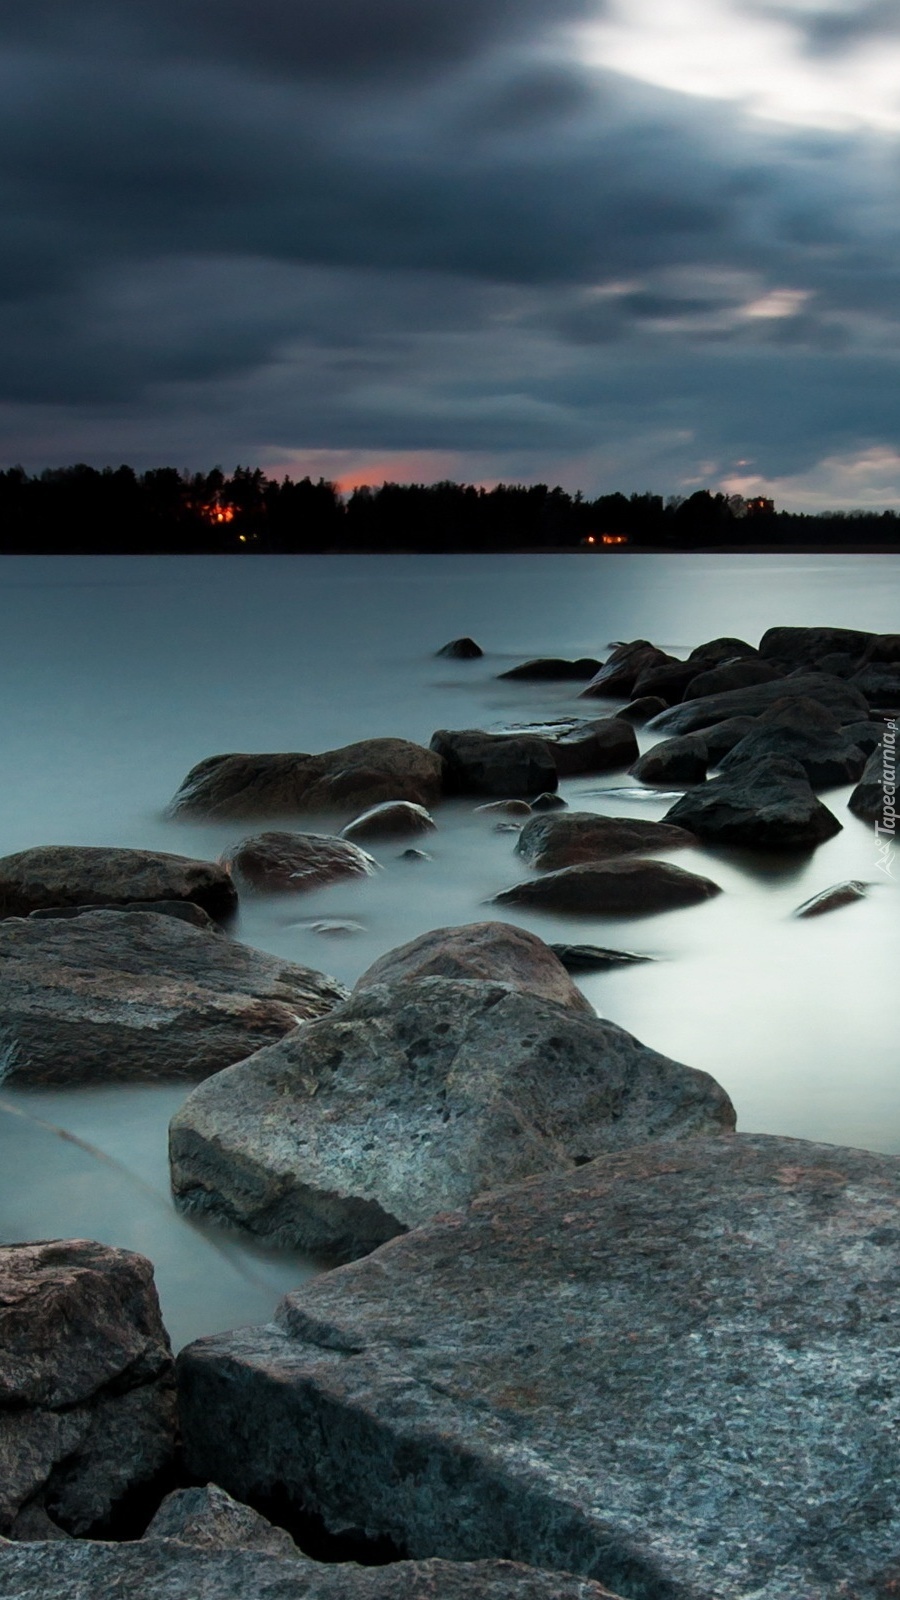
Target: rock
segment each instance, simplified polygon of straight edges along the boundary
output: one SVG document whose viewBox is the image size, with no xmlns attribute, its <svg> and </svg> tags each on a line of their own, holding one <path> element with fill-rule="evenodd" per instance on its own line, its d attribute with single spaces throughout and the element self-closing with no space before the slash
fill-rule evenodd
<svg viewBox="0 0 900 1600">
<path fill-rule="evenodd" d="M 313 1279 L 281 1303 L 275 1325 L 198 1341 L 179 1361 L 187 1461 L 196 1476 L 218 1468 L 232 1494 L 264 1494 L 277 1483 L 329 1528 L 364 1527 L 417 1557 L 435 1549 L 459 1561 L 494 1554 L 596 1576 L 623 1595 L 688 1600 L 886 1599 L 898 1573 L 900 1444 L 895 1423 L 900 1165 L 898 1157 L 757 1134 L 642 1146 L 603 1157 L 575 1173 L 536 1179 L 434 1221 L 350 1268 Z"/>
<path fill-rule="evenodd" d="M 703 731 L 721 721 L 742 715 L 757 716 L 763 713 L 776 701 L 787 695 L 815 700 L 833 713 L 840 723 L 849 723 L 868 717 L 868 704 L 862 694 L 850 684 L 824 674 L 805 673 L 789 679 L 777 679 L 769 683 L 727 691 L 693 700 L 672 708 L 652 719 L 648 726 L 653 731 L 668 735 Z"/>
<path fill-rule="evenodd" d="M 864 898 L 870 885 L 858 880 L 849 880 L 843 883 L 833 886 L 820 892 L 799 906 L 794 913 L 797 917 L 804 918 L 816 916 Z"/>
<path fill-rule="evenodd" d="M 364 925 L 357 922 L 343 919 L 318 919 L 307 924 L 311 931 L 320 935 L 330 937 L 344 937 L 365 931 Z"/>
<path fill-rule="evenodd" d="M 867 667 L 871 662 L 882 663 L 900 663 L 900 633 L 877 635 L 871 638 L 863 653 L 859 663 L 860 667 Z"/>
<path fill-rule="evenodd" d="M 300 833 L 270 831 L 244 839 L 223 856 L 222 860 L 243 888 L 266 892 L 300 892 L 314 890 L 349 877 L 366 877 L 379 869 L 372 857 L 348 840 L 334 836 Z"/>
<path fill-rule="evenodd" d="M 490 818 L 499 817 L 527 817 L 531 815 L 532 807 L 527 801 L 515 799 L 490 802 L 474 807 L 475 814 L 482 814 Z"/>
<path fill-rule="evenodd" d="M 663 740 L 644 753 L 628 770 L 643 783 L 660 784 L 670 787 L 674 784 L 702 782 L 705 777 L 709 760 L 706 739 L 700 734 L 690 734 Z"/>
<path fill-rule="evenodd" d="M 274 1525 L 249 1506 L 238 1501 L 213 1482 L 204 1486 L 176 1490 L 165 1497 L 142 1537 L 146 1540 L 174 1540 L 202 1549 L 242 1549 L 302 1560 L 301 1554 L 288 1532 Z"/>
<path fill-rule="evenodd" d="M 397 859 L 409 861 L 431 861 L 433 858 L 429 853 L 417 848 L 412 847 L 403 851 Z"/>
<path fill-rule="evenodd" d="M 133 906 L 138 902 L 177 901 L 193 902 L 218 921 L 232 915 L 237 906 L 237 892 L 227 871 L 218 864 L 161 852 L 134 849 L 62 845 L 34 847 L 0 859 L 0 917 L 23 917 L 38 909 L 95 906 Z"/>
<path fill-rule="evenodd" d="M 751 657 L 722 663 L 705 671 L 696 673 L 686 688 L 683 697 L 685 701 L 735 689 L 739 689 L 773 681 L 782 676 L 779 669 L 764 661 Z"/>
<path fill-rule="evenodd" d="M 423 807 L 407 801 L 385 802 L 366 811 L 341 830 L 341 837 L 349 840 L 362 839 L 376 840 L 435 831 L 436 825 L 430 813 Z"/>
<path fill-rule="evenodd" d="M 861 779 L 849 798 L 848 807 L 854 815 L 880 825 L 886 838 L 896 829 L 896 723 L 887 722 L 879 745 L 867 760 Z"/>
<path fill-rule="evenodd" d="M 600 662 L 591 658 L 580 658 L 576 660 L 570 660 L 559 658 L 537 658 L 498 674 L 499 679 L 528 680 L 569 680 L 584 681 L 592 678 L 600 668 Z"/>
<path fill-rule="evenodd" d="M 644 669 L 637 678 L 633 691 L 636 696 L 650 696 L 663 698 L 668 706 L 681 701 L 687 688 L 698 674 L 697 664 L 671 660 L 665 663 L 654 665 Z"/>
<path fill-rule="evenodd" d="M 404 799 L 427 807 L 440 798 L 443 785 L 443 766 L 437 754 L 403 739 L 375 738 L 315 755 L 300 753 L 221 755 L 206 759 L 191 769 L 171 804 L 171 814 L 225 819 L 340 809 L 352 814 L 382 801 Z"/>
<path fill-rule="evenodd" d="M 272 1242 L 339 1260 L 352 1259 L 442 1211 L 464 1205 L 477 1194 L 547 1171 L 567 1170 L 605 1151 L 663 1135 L 668 1140 L 733 1126 L 732 1103 L 712 1078 L 658 1056 L 616 1026 L 502 984 L 426 976 L 359 990 L 340 1011 L 202 1085 L 189 1096 L 169 1127 L 172 1183 L 177 1205 L 196 1215 L 214 1215 Z"/>
<path fill-rule="evenodd" d="M 884 722 L 880 720 L 866 720 L 868 721 L 844 725 L 842 730 L 845 736 L 862 751 L 867 758 L 879 747 L 884 729 Z"/>
<path fill-rule="evenodd" d="M 698 670 L 707 665 L 711 667 L 733 661 L 739 658 L 756 658 L 759 654 L 757 649 L 742 639 L 725 636 L 704 643 L 694 648 L 690 653 L 688 660 L 699 664 Z"/>
<path fill-rule="evenodd" d="M 195 927 L 221 936 L 222 930 L 209 914 L 193 901 L 160 900 L 69 906 L 54 906 L 37 909 L 28 914 L 30 919 L 45 919 L 72 918 L 103 909 L 125 912 L 150 912 L 174 917 Z"/>
<path fill-rule="evenodd" d="M 202 1078 L 276 1040 L 305 1020 L 321 1016 L 346 996 L 346 989 L 325 975 L 192 927 L 169 916 L 149 912 L 96 910 L 72 919 L 11 919 L 0 926 L 0 1042 L 6 1083 L 70 1085 L 105 1082 L 143 1082 Z"/>
<path fill-rule="evenodd" d="M 687 828 L 702 839 L 721 844 L 780 849 L 810 848 L 842 830 L 839 821 L 815 796 L 802 766 L 796 761 L 770 756 L 742 765 L 689 791 L 666 813 L 666 820 Z"/>
<path fill-rule="evenodd" d="M 565 809 L 568 804 L 563 797 L 556 793 L 544 792 L 536 796 L 530 803 L 531 812 L 542 812 Z"/>
<path fill-rule="evenodd" d="M 703 729 L 699 735 L 707 747 L 709 766 L 717 766 L 723 757 L 747 734 L 755 729 L 760 718 L 747 716 L 734 716 Z M 684 735 L 680 737 L 690 738 L 694 735 Z"/>
<path fill-rule="evenodd" d="M 473 659 L 482 657 L 484 653 L 481 647 L 470 637 L 464 636 L 447 643 L 436 652 L 436 656 L 454 659 Z"/>
<path fill-rule="evenodd" d="M 555 954 L 537 935 L 510 924 L 493 921 L 432 930 L 380 957 L 364 972 L 355 985 L 354 993 L 381 984 L 432 976 L 453 979 L 474 979 L 505 984 L 593 1017 L 593 1008 L 573 983 Z"/>
<path fill-rule="evenodd" d="M 808 627 L 776 627 L 768 629 L 760 641 L 759 654 L 763 659 L 773 659 L 782 664 L 796 666 L 816 666 L 821 658 L 833 651 L 861 657 L 875 635 L 851 629 L 815 626 Z"/>
<path fill-rule="evenodd" d="M 769 757 L 786 758 L 800 763 L 813 789 L 855 782 L 860 777 L 865 763 L 863 752 L 827 710 L 814 701 L 798 698 L 786 698 L 776 702 L 758 718 L 756 726 L 723 757 L 719 764 L 722 773 L 730 772 L 744 763 L 754 763 Z"/>
<path fill-rule="evenodd" d="M 900 711 L 900 667 L 894 664 L 885 665 L 873 663 L 854 673 L 849 681 L 850 686 L 862 693 L 869 705 L 895 711 Z"/>
<path fill-rule="evenodd" d="M 558 784 L 556 764 L 547 740 L 524 736 L 491 734 L 478 730 L 453 731 L 439 730 L 432 736 L 431 749 L 445 765 L 447 791 L 468 794 L 488 794 L 506 798 L 527 795 L 542 789 L 554 790 Z"/>
<path fill-rule="evenodd" d="M 672 664 L 673 658 L 644 639 L 616 645 L 607 661 L 582 692 L 583 696 L 594 697 L 628 698 L 634 691 L 635 685 L 642 672 L 654 665 Z"/>
<path fill-rule="evenodd" d="M 697 843 L 695 838 L 685 830 L 667 824 L 626 817 L 612 817 L 596 813 L 567 811 L 565 815 L 546 814 L 533 817 L 523 826 L 515 851 L 537 870 L 547 871 L 628 854 L 646 855 L 650 851 L 676 849 Z"/>
<path fill-rule="evenodd" d="M 568 972 L 581 972 L 603 970 L 613 967 L 652 960 L 653 958 L 647 955 L 608 949 L 598 946 L 583 944 L 551 944 L 551 948 Z"/>
<path fill-rule="evenodd" d="M 640 696 L 615 713 L 618 718 L 634 723 L 641 724 L 668 708 L 668 702 L 658 696 Z"/>
<path fill-rule="evenodd" d="M 632 725 L 616 716 L 592 720 L 567 719 L 552 723 L 534 724 L 510 730 L 517 737 L 528 736 L 542 739 L 547 743 L 554 759 L 558 776 L 564 777 L 605 772 L 626 767 L 637 756 L 638 746 Z"/>
<path fill-rule="evenodd" d="M 7 1533 L 23 1507 L 36 1508 L 66 1532 L 77 1534 L 113 1527 L 125 1501 L 148 1491 L 172 1464 L 176 1426 L 174 1370 L 170 1345 L 161 1320 L 151 1265 L 142 1255 L 83 1240 L 0 1246 L 0 1531 Z"/>
<path fill-rule="evenodd" d="M 494 903 L 520 905 L 548 911 L 599 916 L 650 914 L 697 903 L 721 892 L 720 887 L 710 880 L 666 863 L 628 856 L 621 858 L 572 866 L 547 873 L 540 878 L 519 883 L 494 896 Z"/>
</svg>

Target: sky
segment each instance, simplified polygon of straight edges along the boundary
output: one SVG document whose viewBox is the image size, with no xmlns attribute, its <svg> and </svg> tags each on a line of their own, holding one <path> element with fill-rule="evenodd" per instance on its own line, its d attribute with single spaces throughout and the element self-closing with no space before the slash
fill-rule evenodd
<svg viewBox="0 0 900 1600">
<path fill-rule="evenodd" d="M 570 491 L 769 494 L 788 509 L 900 506 L 900 5 L 884 0 L 32 0 L 0 0 L 0 465 L 170 465 L 195 470 L 243 464 L 353 484 L 444 479 L 562 483 Z"/>
</svg>

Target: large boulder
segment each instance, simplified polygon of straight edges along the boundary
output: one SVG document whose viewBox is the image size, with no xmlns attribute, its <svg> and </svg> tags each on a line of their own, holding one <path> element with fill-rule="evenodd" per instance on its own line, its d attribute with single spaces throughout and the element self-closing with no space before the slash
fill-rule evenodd
<svg viewBox="0 0 900 1600">
<path fill-rule="evenodd" d="M 223 855 L 222 860 L 241 886 L 260 891 L 294 893 L 318 889 L 331 883 L 354 877 L 367 877 L 379 869 L 373 858 L 349 840 L 335 836 L 301 833 L 269 831 L 242 840 Z"/>
<path fill-rule="evenodd" d="M 764 659 L 771 659 L 788 666 L 817 666 L 822 658 L 834 653 L 861 658 L 875 636 L 870 633 L 840 627 L 818 626 L 777 626 L 767 630 L 760 641 L 759 654 Z"/>
<path fill-rule="evenodd" d="M 568 811 L 564 814 L 545 814 L 532 817 L 524 824 L 516 844 L 516 853 L 538 870 L 547 871 L 630 854 L 646 855 L 650 851 L 677 849 L 697 842 L 686 830 L 666 824 L 627 817 L 612 817 L 596 813 Z"/>
<path fill-rule="evenodd" d="M 537 935 L 508 923 L 492 921 L 434 929 L 381 956 L 362 974 L 355 986 L 355 992 L 379 984 L 426 977 L 481 980 L 508 985 L 579 1012 L 593 1015 L 593 1008 L 573 982 L 553 951 Z"/>
<path fill-rule="evenodd" d="M 734 770 L 744 763 L 754 763 L 768 757 L 782 757 L 799 762 L 814 789 L 858 781 L 865 764 L 865 756 L 852 735 L 842 728 L 833 715 L 815 701 L 791 697 L 778 700 L 758 718 L 755 727 L 722 758 L 719 764 L 723 773 Z"/>
<path fill-rule="evenodd" d="M 598 916 L 651 914 L 699 903 L 721 892 L 720 887 L 711 880 L 670 864 L 629 856 L 609 860 L 593 861 L 549 872 L 539 878 L 518 883 L 494 896 L 494 902 L 568 914 Z"/>
<path fill-rule="evenodd" d="M 689 734 L 662 740 L 645 752 L 630 768 L 630 773 L 644 783 L 660 785 L 670 788 L 676 785 L 702 782 L 706 775 L 709 759 L 708 746 L 702 734 Z"/>
<path fill-rule="evenodd" d="M 497 676 L 502 679 L 523 680 L 529 681 L 566 680 L 584 681 L 591 679 L 600 669 L 600 662 L 592 658 L 565 659 L 561 658 L 535 658 L 503 672 Z"/>
<path fill-rule="evenodd" d="M 176 1421 L 174 1369 L 170 1344 L 160 1317 L 151 1263 L 138 1254 L 83 1240 L 0 1246 L 0 1533 L 16 1535 L 19 1516 L 36 1509 L 59 1528 L 75 1535 L 113 1526 L 125 1502 L 150 1489 L 173 1462 Z"/>
<path fill-rule="evenodd" d="M 115 906 L 164 900 L 194 902 L 216 919 L 228 918 L 237 907 L 237 891 L 226 869 L 219 864 L 161 852 L 125 848 L 74 846 L 37 846 L 0 859 L 0 917 L 23 917 L 38 909 L 76 907 L 87 905 Z"/>
<path fill-rule="evenodd" d="M 549 722 L 522 725 L 508 731 L 516 736 L 538 738 L 548 743 L 559 777 L 604 773 L 628 766 L 637 756 L 638 746 L 633 727 L 624 719 L 614 716 L 596 719 L 567 718 Z"/>
<path fill-rule="evenodd" d="M 676 660 L 647 667 L 639 674 L 632 691 L 636 697 L 647 696 L 658 696 L 671 705 L 681 701 L 687 688 L 698 674 L 697 662 L 684 662 Z"/>
<path fill-rule="evenodd" d="M 524 797 L 557 788 L 557 766 L 547 739 L 515 734 L 493 734 L 478 730 L 437 730 L 431 740 L 431 749 L 444 764 L 447 791 L 468 794 L 487 794 L 505 798 Z"/>
<path fill-rule="evenodd" d="M 776 1137 L 739 1135 L 646 1145 L 602 1157 L 578 1172 L 535 1179 L 435 1221 L 339 1273 L 319 1276 L 282 1302 L 275 1324 L 198 1341 L 179 1358 L 187 1466 L 200 1478 L 217 1471 L 232 1494 L 262 1496 L 275 1490 L 330 1528 L 363 1527 L 416 1557 L 436 1551 L 459 1561 L 496 1554 L 596 1576 L 621 1594 L 648 1600 L 880 1600 L 896 1588 L 900 1542 L 900 1441 L 895 1421 L 900 1158 Z"/>
<path fill-rule="evenodd" d="M 731 717 L 704 728 L 696 737 L 702 738 L 707 750 L 710 766 L 717 766 L 721 760 L 741 739 L 758 725 L 758 718 L 744 715 Z M 692 738 L 696 735 L 686 734 L 679 737 Z"/>
<path fill-rule="evenodd" d="M 675 663 L 675 659 L 646 640 L 637 640 L 617 645 L 612 651 L 606 662 L 591 680 L 581 693 L 587 697 L 631 698 L 635 685 L 642 672 L 652 667 Z"/>
<path fill-rule="evenodd" d="M 883 837 L 887 838 L 896 831 L 896 759 L 897 739 L 895 722 L 887 722 L 879 744 L 867 761 L 860 780 L 849 798 L 848 807 L 854 815 L 879 825 Z"/>
<path fill-rule="evenodd" d="M 768 663 L 753 657 L 746 657 L 735 661 L 724 662 L 694 675 L 684 692 L 683 699 L 687 701 L 721 692 L 749 687 L 775 680 L 783 675 L 780 669 Z"/>
<path fill-rule="evenodd" d="M 883 664 L 874 662 L 851 674 L 849 681 L 850 685 L 861 693 L 871 707 L 900 713 L 900 666 L 895 663 Z"/>
<path fill-rule="evenodd" d="M 797 761 L 771 756 L 747 762 L 688 791 L 666 814 L 665 820 L 687 828 L 703 840 L 721 844 L 780 849 L 811 848 L 842 830 L 839 820 L 816 797 L 802 766 Z"/>
<path fill-rule="evenodd" d="M 322 753 L 230 754 L 208 758 L 191 769 L 171 803 L 171 814 L 225 819 L 333 810 L 345 811 L 349 815 L 386 800 L 406 799 L 427 807 L 441 797 L 444 771 L 439 756 L 421 746 L 402 739 L 374 738 Z"/>
<path fill-rule="evenodd" d="M 466 1204 L 474 1195 L 542 1173 L 571 1169 L 603 1152 L 661 1136 L 668 1140 L 733 1127 L 734 1113 L 727 1095 L 708 1075 L 671 1062 L 612 1024 L 494 982 L 432 978 L 406 980 L 362 990 L 335 1014 L 198 1087 L 175 1115 L 169 1131 L 172 1187 L 178 1205 L 196 1215 L 219 1217 L 271 1242 L 346 1261 L 442 1211 Z"/>
<path fill-rule="evenodd" d="M 721 721 L 742 715 L 759 716 L 784 695 L 813 699 L 832 712 L 840 723 L 854 722 L 868 716 L 868 703 L 863 695 L 851 685 L 831 675 L 805 672 L 798 675 L 740 689 L 734 689 L 703 697 L 675 706 L 653 718 L 648 725 L 649 730 L 663 734 L 679 734 L 701 731 Z"/>
<path fill-rule="evenodd" d="M 698 671 L 741 658 L 755 658 L 759 655 L 758 649 L 742 639 L 730 636 L 724 636 L 707 641 L 696 647 L 690 652 L 688 660 L 698 664 Z"/>
<path fill-rule="evenodd" d="M 408 801 L 386 801 L 367 810 L 347 824 L 341 831 L 342 839 L 376 841 L 421 834 L 435 830 L 436 825 L 430 813 L 423 807 Z"/>
<path fill-rule="evenodd" d="M 4 1079 L 7 1083 L 66 1084 L 200 1079 L 281 1038 L 303 1021 L 322 1016 L 347 995 L 343 987 L 321 973 L 200 930 L 170 916 L 149 912 L 95 910 L 71 919 L 10 919 L 0 926 L 0 1008 L 3 1018 Z"/>
</svg>

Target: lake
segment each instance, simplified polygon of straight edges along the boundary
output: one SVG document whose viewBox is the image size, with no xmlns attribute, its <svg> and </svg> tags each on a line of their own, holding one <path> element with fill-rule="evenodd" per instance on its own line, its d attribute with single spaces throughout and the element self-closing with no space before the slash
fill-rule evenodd
<svg viewBox="0 0 900 1600">
<path fill-rule="evenodd" d="M 600 716 L 616 702 L 577 702 L 577 685 L 497 681 L 498 672 L 533 655 L 603 656 L 612 641 L 642 636 L 678 655 L 719 634 L 757 641 L 772 624 L 819 624 L 897 631 L 900 556 L 588 555 L 166 558 L 5 558 L 0 569 L 0 652 L 3 669 L 0 853 L 59 843 L 141 846 L 212 858 L 255 827 L 169 821 L 164 809 L 187 771 L 198 759 L 224 751 L 322 750 L 376 734 L 427 742 L 436 728 L 493 727 L 581 710 Z M 547 938 L 623 946 L 656 956 L 652 963 L 578 979 L 595 1008 L 661 1052 L 714 1074 L 735 1101 L 739 1128 L 900 1152 L 896 994 L 900 939 L 896 885 L 878 870 L 873 827 L 849 815 L 843 788 L 822 796 L 845 826 L 811 855 L 783 859 L 704 849 L 691 852 L 691 868 L 718 881 L 725 893 L 697 907 L 639 919 L 573 919 L 504 910 L 504 917 Z M 314 1263 L 249 1247 L 233 1236 L 178 1218 L 167 1192 L 166 1127 L 185 1086 L 27 1091 L 0 1087 L 0 1236 L 7 1240 L 83 1235 L 142 1251 L 153 1260 L 172 1341 L 268 1317 L 279 1294 L 318 1268 Z M 378 875 L 301 896 L 245 900 L 235 934 L 241 940 L 353 982 L 378 954 L 430 928 L 491 917 L 485 900 L 523 874 L 513 855 L 515 839 L 457 800 L 440 808 L 427 862 L 400 860 L 401 843 L 371 849 L 384 868 Z M 564 781 L 560 789 L 572 807 L 659 819 L 673 801 L 608 792 L 633 785 L 621 774 Z M 852 876 L 878 883 L 868 898 L 820 919 L 795 921 L 791 910 L 823 887 Z M 435 658 L 437 648 L 461 633 L 474 636 L 487 653 L 471 663 Z M 316 931 L 328 919 L 359 924 L 351 934 Z M 331 832 L 334 819 L 304 816 L 296 826 Z"/>
</svg>

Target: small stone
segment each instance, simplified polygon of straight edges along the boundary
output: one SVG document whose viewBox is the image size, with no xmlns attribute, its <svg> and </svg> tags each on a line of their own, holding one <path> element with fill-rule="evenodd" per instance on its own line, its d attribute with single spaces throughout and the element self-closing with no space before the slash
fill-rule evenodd
<svg viewBox="0 0 900 1600">
<path fill-rule="evenodd" d="M 557 793 L 551 792 L 544 792 L 537 795 L 530 803 L 531 811 L 542 812 L 566 808 L 569 803 Z"/>
<path fill-rule="evenodd" d="M 482 657 L 484 653 L 481 647 L 471 638 L 466 635 L 447 643 L 436 652 L 436 656 L 454 659 L 474 659 Z"/>
<path fill-rule="evenodd" d="M 857 880 L 849 880 L 843 883 L 825 889 L 802 904 L 796 909 L 794 915 L 801 918 L 813 917 L 841 907 L 865 897 L 871 884 Z"/>
</svg>

